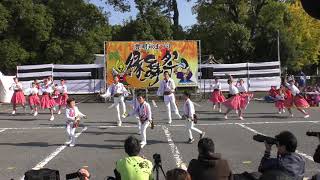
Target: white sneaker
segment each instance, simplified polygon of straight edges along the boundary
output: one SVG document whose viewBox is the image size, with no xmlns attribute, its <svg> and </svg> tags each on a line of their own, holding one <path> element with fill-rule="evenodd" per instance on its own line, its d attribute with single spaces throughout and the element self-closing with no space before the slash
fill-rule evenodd
<svg viewBox="0 0 320 180">
<path fill-rule="evenodd" d="M 303 117 L 306 119 L 310 117 L 311 116 L 308 114 Z"/>
<path fill-rule="evenodd" d="M 290 114 L 290 117 L 294 117 L 294 115 L 292 114 Z"/>
<path fill-rule="evenodd" d="M 282 111 L 284 114 L 286 112 L 284 108 Z"/>
<path fill-rule="evenodd" d="M 103 94 L 101 94 L 100 97 L 105 98 L 107 98 L 107 93 Z"/>
<path fill-rule="evenodd" d="M 240 120 L 244 120 L 244 119 L 241 115 L 239 118 Z"/>
<path fill-rule="evenodd" d="M 54 120 L 54 116 L 53 115 L 50 117 L 50 121 L 53 121 Z"/>
<path fill-rule="evenodd" d="M 61 115 L 59 114 L 61 114 L 61 110 L 59 110 L 57 114 Z"/>
<path fill-rule="evenodd" d="M 178 119 L 182 119 L 182 116 L 179 114 L 177 114 Z"/>
<path fill-rule="evenodd" d="M 225 114 L 224 119 L 227 120 L 228 118 L 227 114 L 226 116 Z"/>
<path fill-rule="evenodd" d="M 12 110 L 12 115 L 15 115 L 16 113 L 15 109 L 13 112 Z"/>
<path fill-rule="evenodd" d="M 56 109 L 57 108 L 53 107 L 53 111 L 56 111 Z"/>
<path fill-rule="evenodd" d="M 74 147 L 75 145 L 76 144 L 72 143 L 68 146 L 70 147 Z"/>
<path fill-rule="evenodd" d="M 235 113 L 238 114 L 238 110 L 235 110 Z"/>
<path fill-rule="evenodd" d="M 122 126 L 122 122 L 118 122 L 117 125 L 117 126 L 121 127 Z"/>
<path fill-rule="evenodd" d="M 222 111 L 220 107 L 219 112 L 220 114 Z"/>
<path fill-rule="evenodd" d="M 37 116 L 38 115 L 38 111 L 35 111 L 33 116 Z"/>
<path fill-rule="evenodd" d="M 214 111 L 216 109 L 216 105 L 214 105 L 213 108 Z"/>
<path fill-rule="evenodd" d="M 34 114 L 34 110 L 31 110 L 30 114 Z"/>
<path fill-rule="evenodd" d="M 279 110 L 278 114 L 282 114 L 281 110 L 280 112 Z"/>
<path fill-rule="evenodd" d="M 68 140 L 70 141 L 67 141 L 64 143 L 68 145 L 71 144 L 72 140 Z"/>
</svg>

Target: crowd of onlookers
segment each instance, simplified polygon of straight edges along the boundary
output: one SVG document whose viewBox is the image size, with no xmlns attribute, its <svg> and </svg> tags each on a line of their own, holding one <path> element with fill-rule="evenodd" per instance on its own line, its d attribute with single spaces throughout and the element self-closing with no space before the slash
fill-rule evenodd
<svg viewBox="0 0 320 180">
<path fill-rule="evenodd" d="M 276 141 L 277 155 L 276 157 L 271 157 L 272 144 L 265 143 L 265 152 L 261 159 L 257 172 L 246 172 L 239 174 L 234 174 L 231 169 L 227 160 L 222 158 L 220 154 L 215 152 L 215 146 L 213 140 L 209 138 L 203 138 L 198 141 L 198 157 L 191 160 L 186 170 L 178 168 L 167 171 L 165 179 L 168 180 L 301 180 L 304 178 L 305 168 L 305 161 L 303 157 L 296 153 L 297 143 L 298 143 L 295 135 L 288 131 L 284 131 L 275 136 Z M 128 156 L 121 159 L 116 162 L 115 175 L 115 180 L 149 180 L 154 179 L 153 169 L 153 165 L 151 161 L 139 156 L 140 150 L 139 140 L 132 136 L 125 139 L 124 148 Z M 314 155 L 314 162 L 320 162 L 320 145 L 319 145 Z M 311 180 L 320 180 L 316 174 Z"/>
</svg>

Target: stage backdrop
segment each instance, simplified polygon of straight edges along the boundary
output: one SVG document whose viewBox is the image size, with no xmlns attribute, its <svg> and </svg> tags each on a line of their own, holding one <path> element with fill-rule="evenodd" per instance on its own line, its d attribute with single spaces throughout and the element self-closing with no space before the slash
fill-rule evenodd
<svg viewBox="0 0 320 180">
<path fill-rule="evenodd" d="M 198 45 L 199 41 L 140 41 L 136 42 L 116 41 L 105 42 L 105 54 L 107 71 L 106 72 L 107 83 L 108 85 L 112 84 L 114 75 L 118 76 L 123 84 L 135 88 L 139 88 L 158 87 L 160 79 L 163 79 L 163 72 L 168 71 L 178 87 L 187 86 L 197 86 L 198 74 Z"/>
</svg>

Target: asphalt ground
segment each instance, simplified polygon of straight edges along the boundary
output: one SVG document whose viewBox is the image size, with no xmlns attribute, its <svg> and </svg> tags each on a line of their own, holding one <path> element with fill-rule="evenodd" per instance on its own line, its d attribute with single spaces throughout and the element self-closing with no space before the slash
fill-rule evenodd
<svg viewBox="0 0 320 180">
<path fill-rule="evenodd" d="M 91 103 L 85 104 L 78 104 L 80 111 L 88 115 L 88 119 L 83 120 L 81 127 L 77 129 L 78 136 L 75 148 L 64 145 L 66 139 L 64 115 L 56 115 L 56 119 L 52 122 L 48 121 L 50 114 L 44 110 L 35 118 L 19 109 L 17 115 L 11 115 L 11 107 L 7 105 L 0 105 L 0 179 L 11 179 L 20 180 L 23 176 L 24 172 L 30 169 L 46 167 L 59 170 L 63 180 L 66 174 L 73 172 L 83 166 L 88 166 L 94 180 L 102 180 L 107 176 L 112 176 L 116 161 L 126 155 L 123 146 L 124 139 L 130 135 L 140 138 L 137 134 L 136 118 L 129 118 L 124 120 L 123 127 L 116 127 L 116 118 L 115 109 L 107 109 L 112 103 Z M 279 115 L 272 104 L 255 101 L 250 104 L 244 116 L 245 120 L 239 120 L 233 111 L 228 120 L 223 120 L 223 114 L 212 111 L 212 105 L 207 102 L 197 102 L 196 109 L 200 119 L 197 127 L 206 132 L 206 137 L 211 137 L 215 141 L 216 152 L 222 153 L 223 158 L 228 160 L 234 173 L 249 172 L 257 171 L 259 163 L 264 151 L 264 144 L 253 141 L 252 136 L 256 133 L 261 133 L 273 136 L 284 130 L 292 131 L 298 137 L 298 152 L 306 158 L 306 176 L 310 177 L 319 171 L 319 165 L 313 162 L 312 156 L 319 142 L 317 138 L 305 136 L 305 132 L 309 130 L 320 131 L 319 124 L 319 108 L 313 108 L 309 109 L 311 117 L 306 120 L 295 110 L 295 118 L 288 118 L 287 113 Z M 197 157 L 197 141 L 199 136 L 194 132 L 195 144 L 186 144 L 188 137 L 184 126 L 185 120 L 174 120 L 173 125 L 168 127 L 164 102 L 157 102 L 156 104 L 150 103 L 156 125 L 155 129 L 148 128 L 147 133 L 148 143 L 140 154 L 153 161 L 152 157 L 155 152 L 161 154 L 163 170 L 166 171 L 184 164 L 187 166 L 190 160 Z M 182 109 L 183 102 L 177 102 L 179 109 Z M 273 155 L 277 151 L 273 147 Z M 128 104 L 127 109 L 131 109 Z"/>
</svg>

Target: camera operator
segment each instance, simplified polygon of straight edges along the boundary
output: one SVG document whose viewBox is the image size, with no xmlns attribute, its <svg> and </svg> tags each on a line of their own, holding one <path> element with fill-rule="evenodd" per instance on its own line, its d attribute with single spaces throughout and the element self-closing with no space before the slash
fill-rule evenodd
<svg viewBox="0 0 320 180">
<path fill-rule="evenodd" d="M 198 159 L 192 159 L 189 164 L 188 168 L 188 172 L 191 176 L 192 180 L 231 180 L 232 178 L 232 173 L 231 171 L 227 160 L 222 159 L 220 154 L 215 153 L 214 143 L 212 139 L 206 138 L 202 138 L 198 143 L 198 150 L 199 154 Z"/>
<path fill-rule="evenodd" d="M 320 146 L 319 144 L 313 156 L 313 158 L 316 163 L 320 163 Z M 318 134 L 317 136 L 319 140 L 320 143 L 320 137 Z"/>
<path fill-rule="evenodd" d="M 177 168 L 167 171 L 166 176 L 166 180 L 191 180 L 191 177 L 188 172 L 182 169 Z"/>
<path fill-rule="evenodd" d="M 275 136 L 275 138 L 277 142 L 276 147 L 277 145 L 277 158 L 271 158 L 271 152 L 272 144 L 265 143 L 266 150 L 259 167 L 259 172 L 264 173 L 271 170 L 279 170 L 286 173 L 295 179 L 298 180 L 302 179 L 305 171 L 305 162 L 302 156 L 301 156 L 296 153 L 295 153 L 297 146 L 297 141 L 296 137 L 290 132 L 288 131 L 284 131 L 279 134 Z"/>
<path fill-rule="evenodd" d="M 139 140 L 132 136 L 129 136 L 125 141 L 124 147 L 126 153 L 130 156 L 119 160 L 116 163 L 115 175 L 117 180 L 131 180 L 135 179 L 140 180 L 152 180 L 153 178 L 152 170 L 153 168 L 152 162 L 139 156 L 138 156 L 140 152 L 141 148 L 140 145 Z"/>
</svg>

